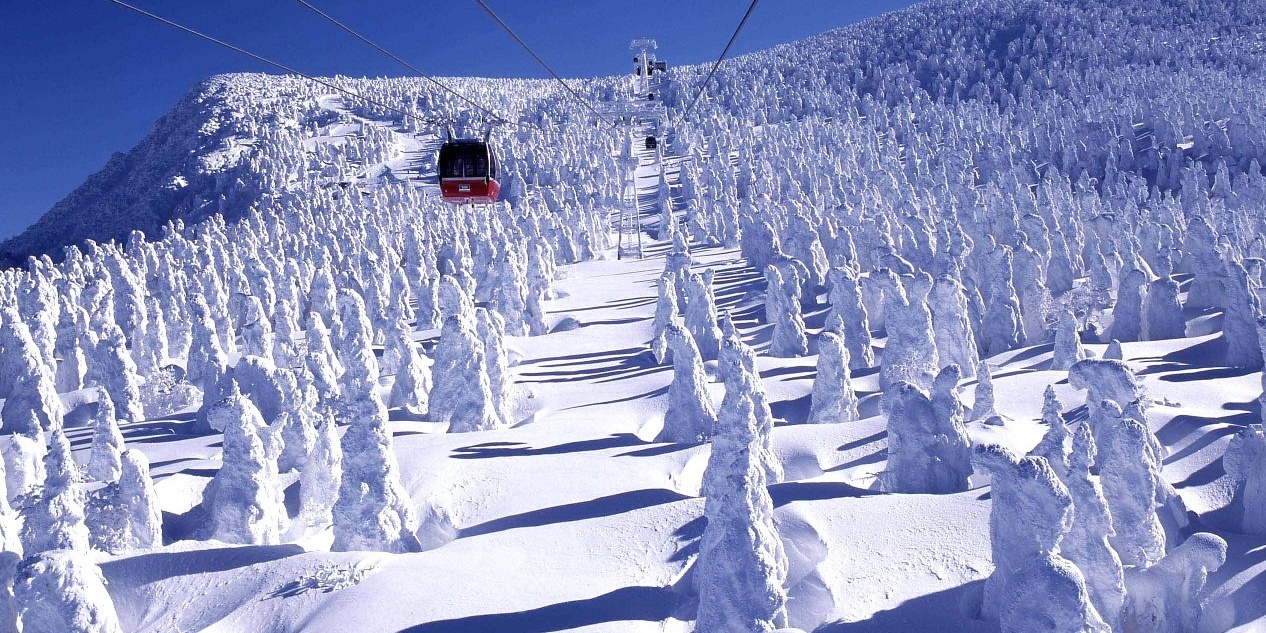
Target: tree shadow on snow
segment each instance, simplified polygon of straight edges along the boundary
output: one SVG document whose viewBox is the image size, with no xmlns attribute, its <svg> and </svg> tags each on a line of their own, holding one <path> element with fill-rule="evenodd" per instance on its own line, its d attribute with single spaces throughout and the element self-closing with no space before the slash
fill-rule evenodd
<svg viewBox="0 0 1266 633">
<path fill-rule="evenodd" d="M 811 394 L 796 399 L 779 401 L 770 403 L 771 414 L 777 419 L 785 420 L 787 424 L 803 424 L 807 422 L 811 406 Z"/>
<path fill-rule="evenodd" d="M 669 588 L 636 586 L 622 588 L 593 598 L 564 602 L 514 613 L 488 614 L 431 622 L 404 629 L 400 633 L 483 633 L 497 631 L 520 633 L 548 633 L 613 622 L 630 621 L 657 622 L 671 617 L 677 609 L 680 597 L 678 593 Z"/>
<path fill-rule="evenodd" d="M 457 538 L 470 537 L 513 529 L 556 524 L 617 515 L 632 511 L 675 502 L 691 497 L 669 489 L 639 489 L 570 504 L 540 509 L 491 520 L 480 524 L 461 529 Z"/>
<path fill-rule="evenodd" d="M 998 624 L 971 618 L 963 614 L 978 609 L 976 604 L 983 590 L 983 580 L 977 580 L 959 586 L 909 599 L 893 608 L 876 612 L 868 619 L 855 622 L 838 622 L 825 624 L 815 629 L 813 633 L 890 633 L 894 631 L 953 631 L 965 633 L 997 633 Z"/>
<path fill-rule="evenodd" d="M 229 546 L 211 549 L 203 549 L 178 552 L 157 552 L 103 562 L 100 566 L 108 578 L 117 574 L 124 574 L 130 584 L 137 586 L 172 578 L 228 571 L 291 557 L 306 552 L 301 546 L 293 544 L 270 546 Z"/>
<path fill-rule="evenodd" d="M 772 483 L 767 488 L 775 508 L 782 506 L 795 501 L 811 501 L 844 498 L 857 498 L 880 495 L 879 492 L 864 489 L 842 482 L 797 482 Z"/>
<path fill-rule="evenodd" d="M 632 433 L 619 433 L 603 438 L 571 442 L 547 447 L 535 448 L 516 442 L 502 442 L 497 445 L 481 444 L 453 449 L 452 459 L 478 459 L 500 457 L 555 455 L 633 446 L 643 444 L 642 440 Z"/>
</svg>

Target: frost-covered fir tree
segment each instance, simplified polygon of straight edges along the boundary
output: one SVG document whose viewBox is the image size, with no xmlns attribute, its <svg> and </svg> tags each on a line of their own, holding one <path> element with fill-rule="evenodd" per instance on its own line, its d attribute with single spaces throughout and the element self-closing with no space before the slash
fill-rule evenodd
<svg viewBox="0 0 1266 633">
<path fill-rule="evenodd" d="M 1048 427 L 1042 438 L 1029 455 L 1044 457 L 1060 479 L 1067 483 L 1066 475 L 1069 467 L 1069 447 L 1068 443 L 1070 432 L 1062 414 L 1062 406 L 1057 397 L 1052 385 L 1048 385 L 1044 393 L 1044 399 L 1042 411 L 1042 423 Z"/>
<path fill-rule="evenodd" d="M 803 356 L 808 353 L 807 337 L 798 299 L 798 281 L 785 279 L 778 266 L 766 266 L 764 274 L 767 284 L 765 311 L 767 321 L 773 325 L 769 354 L 776 357 L 792 357 Z"/>
<path fill-rule="evenodd" d="M 29 330 L 16 311 L 10 308 L 0 311 L 0 394 L 5 400 L 0 416 L 3 430 L 31 435 L 43 430 L 61 428 L 64 409 L 56 391 L 52 368 L 44 363 L 42 354 L 32 338 Z"/>
<path fill-rule="evenodd" d="M 430 416 L 434 421 L 449 422 L 449 432 L 468 432 L 494 429 L 503 424 L 498 404 L 494 401 L 488 369 L 484 342 L 480 340 L 475 329 L 475 310 L 464 300 L 458 303 L 448 303 L 449 307 L 441 310 L 445 315 L 439 341 L 435 350 L 435 361 L 432 373 L 432 388 L 430 394 Z M 440 300 L 445 303 L 443 291 Z M 456 288 L 455 284 L 446 285 Z"/>
<path fill-rule="evenodd" d="M 831 286 L 829 297 L 831 308 L 826 321 L 826 329 L 841 335 L 848 351 L 851 370 L 862 369 L 876 365 L 869 330 L 869 317 L 863 302 L 859 283 L 856 274 L 848 267 L 831 269 L 828 277 Z"/>
<path fill-rule="evenodd" d="M 1113 629 L 1097 614 L 1089 596 L 1086 583 L 1075 565 L 1054 551 L 1033 557 L 1011 575 L 1001 602 L 999 618 L 1001 632 L 1006 633 L 1048 633 L 1052 631 L 1063 633 L 1110 633 Z"/>
<path fill-rule="evenodd" d="M 306 367 L 312 378 L 314 387 L 317 391 L 322 402 L 335 402 L 340 396 L 338 380 L 343 372 L 343 366 L 339 361 L 331 343 L 330 333 L 321 314 L 314 312 L 309 313 L 305 333 L 307 341 Z"/>
<path fill-rule="evenodd" d="M 87 552 L 89 545 L 89 535 L 85 522 L 85 494 L 79 486 L 81 476 L 71 454 L 70 443 L 60 429 L 49 433 L 48 452 L 44 459 L 46 477 L 37 497 L 22 510 L 23 521 L 21 533 L 24 554 L 28 556 L 53 550 L 65 549 Z"/>
<path fill-rule="evenodd" d="M 416 511 L 411 498 L 401 482 L 385 405 L 370 386 L 365 386 L 361 392 L 344 392 L 350 424 L 341 440 L 342 470 L 338 496 L 333 508 L 332 519 L 334 539 L 332 549 L 336 551 L 354 551 L 415 552 L 421 549 L 415 533 L 418 527 Z"/>
<path fill-rule="evenodd" d="M 63 297 L 60 317 L 56 327 L 55 355 L 57 359 L 55 383 L 57 393 L 65 393 L 82 388 L 87 365 L 87 361 L 83 346 L 87 338 L 88 314 L 84 309 L 67 298 Z"/>
<path fill-rule="evenodd" d="M 117 417 L 121 421 L 130 422 L 141 422 L 144 418 L 140 390 L 142 382 L 127 346 L 123 331 L 116 326 L 107 325 L 105 330 L 101 333 L 89 361 L 86 383 L 91 386 L 104 387 L 114 402 Z"/>
<path fill-rule="evenodd" d="M 98 566 L 91 562 L 84 551 L 51 551 L 30 556 L 19 565 L 14 590 L 15 600 L 21 615 L 23 633 L 123 633 L 114 606 L 106 587 L 104 577 Z"/>
<path fill-rule="evenodd" d="M 699 607 L 694 631 L 701 633 L 728 633 L 734 631 L 771 631 L 786 626 L 786 592 L 783 586 L 788 574 L 788 562 L 774 523 L 772 501 L 767 493 L 765 474 L 758 458 L 761 442 L 757 434 L 754 404 L 750 397 L 736 397 L 723 406 L 705 478 L 715 483 L 707 489 L 706 525 L 701 541 L 699 557 L 694 570 L 699 598 Z"/>
<path fill-rule="evenodd" d="M 1158 633 L 1182 633 L 1201 630 L 1204 600 L 1208 592 L 1206 587 L 1209 575 L 1227 562 L 1227 542 L 1215 534 L 1200 532 L 1189 537 L 1155 564 L 1126 576 L 1127 597 L 1123 628 L 1127 631 L 1146 631 Z"/>
<path fill-rule="evenodd" d="M 982 361 L 978 363 L 976 371 L 977 384 L 974 391 L 973 405 L 968 420 L 973 421 L 980 421 L 992 424 L 1000 423 L 1001 419 L 995 407 L 995 398 L 991 370 L 986 362 Z"/>
<path fill-rule="evenodd" d="M 148 549 L 162 546 L 162 514 L 158 504 L 158 499 L 149 470 L 149 461 L 144 454 L 134 450 L 126 450 L 121 457 L 121 472 L 118 482 L 117 494 L 118 506 L 124 510 L 125 546 L 129 549 Z"/>
<path fill-rule="evenodd" d="M 716 423 L 716 414 L 706 387 L 707 382 L 702 359 L 690 335 L 681 324 L 674 322 L 667 327 L 665 337 L 673 357 L 673 379 L 668 390 L 668 407 L 665 415 L 664 424 L 657 441 L 679 443 L 695 442 L 711 437 Z"/>
<path fill-rule="evenodd" d="M 1266 534 L 1266 436 L 1261 425 L 1249 425 L 1236 434 L 1228 445 L 1222 461 L 1227 474 L 1236 485 L 1235 493 L 1242 508 L 1242 513 L 1239 531 L 1250 534 Z"/>
<path fill-rule="evenodd" d="M 1058 371 L 1067 370 L 1075 363 L 1088 357 L 1082 345 L 1078 329 L 1078 321 L 1076 317 L 1071 311 L 1065 310 L 1060 315 L 1056 330 L 1051 368 Z"/>
<path fill-rule="evenodd" d="M 162 545 L 162 515 L 149 471 L 149 461 L 140 451 L 128 450 L 122 454 L 119 480 L 93 493 L 88 505 L 87 520 L 93 548 L 113 553 L 158 547 Z"/>
<path fill-rule="evenodd" d="M 203 505 L 210 518 L 210 538 L 233 544 L 275 544 L 279 542 L 288 522 L 283 500 L 283 491 L 278 475 L 275 455 L 270 454 L 264 436 L 268 429 L 259 411 L 250 399 L 237 392 L 235 382 L 230 397 L 215 405 L 210 414 L 214 425 L 224 429 L 222 465 L 204 492 Z"/>
<path fill-rule="evenodd" d="M 1099 480 L 1091 475 L 1091 468 L 1096 458 L 1096 448 L 1088 426 L 1082 423 L 1076 429 L 1068 459 L 1068 470 L 1063 477 L 1073 502 L 1074 518 L 1070 529 L 1060 544 L 1061 553 L 1076 565 L 1085 578 L 1090 597 L 1101 617 L 1115 630 L 1119 630 L 1125 595 L 1124 575 L 1120 558 L 1110 544 L 1110 540 L 1115 534 L 1110 510 Z"/>
<path fill-rule="evenodd" d="M 776 483 L 782 481 L 783 469 L 773 450 L 773 435 L 774 421 L 768 398 L 756 366 L 756 355 L 753 349 L 742 342 L 735 332 L 723 341 L 718 363 L 718 371 L 725 385 L 725 395 L 722 402 L 722 407 L 733 405 L 732 400 L 743 398 L 751 400 L 757 435 L 761 443 L 757 450 L 757 457 L 765 473 L 767 483 Z"/>
<path fill-rule="evenodd" d="M 956 364 L 962 369 L 966 378 L 974 378 L 976 365 L 979 361 L 979 355 L 975 343 L 975 335 L 968 311 L 968 303 L 963 286 L 958 280 L 949 275 L 942 275 L 933 284 L 927 301 L 932 313 L 932 322 L 940 369 L 951 364 Z"/>
<path fill-rule="evenodd" d="M 20 555 L 23 550 L 21 541 L 19 515 L 10 504 L 7 494 L 0 494 L 0 552 L 12 552 Z M 0 480 L 5 480 L 7 473 L 3 460 L 0 460 Z M 0 609 L 0 615 L 4 611 Z M 4 622 L 0 620 L 0 626 Z"/>
<path fill-rule="evenodd" d="M 371 391 L 378 386 L 379 376 L 379 364 L 373 350 L 374 331 L 367 313 L 365 304 L 360 294 L 350 289 L 339 289 L 337 296 L 340 319 L 342 325 L 341 338 L 338 342 L 337 356 L 344 370 L 339 379 L 339 389 L 345 400 L 365 391 Z"/>
<path fill-rule="evenodd" d="M 852 422 L 858 419 L 857 400 L 851 384 L 848 352 L 841 337 L 830 332 L 824 332 L 819 339 L 819 353 L 811 398 L 811 408 L 808 421 L 814 423 Z"/>
<path fill-rule="evenodd" d="M 685 326 L 692 335 L 704 360 L 715 360 L 720 349 L 721 332 L 717 324 L 717 315 L 715 301 L 712 290 L 713 269 L 709 268 L 703 274 L 691 273 L 684 281 L 686 304 L 684 319 Z"/>
<path fill-rule="evenodd" d="M 1133 342 L 1142 340 L 1144 302 L 1147 285 L 1149 281 L 1146 274 L 1141 270 L 1134 268 L 1122 273 L 1118 287 L 1117 301 L 1113 309 L 1113 323 L 1111 329 L 1112 338 L 1121 342 Z"/>
<path fill-rule="evenodd" d="M 986 356 L 992 356 L 1021 346 L 1025 341 L 1019 300 L 1012 282 L 1012 253 L 1009 247 L 998 247 L 986 260 L 989 293 L 984 297 L 986 308 L 985 321 L 982 327 L 985 345 L 981 352 Z"/>
<path fill-rule="evenodd" d="M 971 471 L 971 445 L 963 424 L 961 406 L 955 407 L 952 402 L 937 403 L 918 387 L 907 382 L 899 382 L 886 392 L 884 404 L 887 416 L 888 448 L 887 464 L 881 480 L 886 491 L 904 493 L 949 493 L 967 490 Z M 957 380 L 941 380 L 939 391 L 953 401 L 956 397 L 948 383 Z M 947 376 L 955 377 L 959 374 L 956 366 L 946 367 Z"/>
<path fill-rule="evenodd" d="M 1124 416 L 1118 404 L 1111 400 L 1104 400 L 1092 415 L 1092 428 L 1097 428 L 1098 461 L 1101 481 L 1112 517 L 1114 534 L 1111 543 L 1123 562 L 1128 565 L 1147 566 L 1159 561 L 1165 552 L 1165 532 L 1157 513 L 1158 490 L 1160 477 L 1159 465 L 1149 457 L 1149 432 L 1141 423 Z"/>
<path fill-rule="evenodd" d="M 14 595 L 15 584 L 18 570 L 22 557 L 18 553 L 7 550 L 0 550 L 0 630 L 9 631 L 21 631 L 20 610 Z"/>
<path fill-rule="evenodd" d="M 1226 306 L 1223 319 L 1223 338 L 1227 343 L 1226 366 L 1260 370 L 1263 366 L 1263 353 L 1257 338 L 1256 320 L 1262 311 L 1261 305 L 1247 272 L 1241 263 L 1233 261 L 1227 264 L 1225 282 L 1225 300 Z"/>
<path fill-rule="evenodd" d="M 1060 541 L 1070 528 L 1073 518 L 1072 501 L 1066 488 L 1042 457 L 1018 458 L 1005 448 L 995 445 L 980 445 L 974 449 L 973 462 L 991 475 L 990 541 L 994 570 L 985 582 L 981 614 L 988 619 L 998 618 L 1006 631 L 1041 631 L 1040 623 L 1059 623 L 1062 630 L 1107 633 L 1108 629 L 1091 603 L 1084 579 L 1078 570 L 1058 553 Z"/>
<path fill-rule="evenodd" d="M 509 369 L 509 361 L 504 342 L 505 336 L 504 321 L 499 313 L 484 308 L 478 308 L 475 312 L 476 329 L 478 338 L 482 341 L 490 394 L 496 417 L 504 423 L 509 423 L 514 397 L 514 391 Z"/>
<path fill-rule="evenodd" d="M 44 461 L 47 450 L 44 433 L 36 433 L 30 435 L 15 433 L 10 435 L 9 444 L 4 450 L 7 496 L 11 504 L 19 505 L 24 497 L 34 494 L 44 483 L 46 476 Z"/>
<path fill-rule="evenodd" d="M 668 351 L 665 333 L 667 328 L 679 314 L 676 287 L 676 276 L 666 270 L 657 280 L 657 297 L 656 309 L 652 325 L 653 336 L 650 346 L 658 362 L 662 363 L 666 360 Z"/>
<path fill-rule="evenodd" d="M 331 526 L 333 521 L 333 509 L 341 489 L 342 467 L 342 449 L 333 416 L 323 406 L 314 420 L 314 437 L 313 445 L 300 469 L 300 520 L 308 531 L 319 531 Z"/>
<path fill-rule="evenodd" d="M 940 368 L 938 359 L 930 312 L 925 300 L 931 288 L 931 278 L 925 274 L 912 277 L 905 283 L 890 270 L 883 270 L 871 275 L 883 290 L 884 302 L 884 321 L 888 334 L 888 339 L 882 355 L 880 382 L 884 387 L 904 380 L 926 390 Z"/>
<path fill-rule="evenodd" d="M 1171 277 L 1167 276 L 1151 282 L 1147 290 L 1144 308 L 1143 334 L 1147 340 L 1161 340 L 1185 337 L 1186 322 L 1182 314 L 1182 307 L 1179 297 L 1180 292 L 1178 282 Z"/>
<path fill-rule="evenodd" d="M 391 408 L 404 408 L 416 415 L 424 414 L 429 407 L 428 395 L 432 385 L 430 367 L 419 351 L 407 329 L 396 327 L 394 336 L 387 344 L 395 350 L 394 354 L 398 359 L 396 373 L 388 399 L 387 406 Z"/>
<path fill-rule="evenodd" d="M 86 471 L 89 477 L 99 482 L 112 483 L 118 479 L 121 467 L 120 457 L 124 449 L 124 440 L 117 421 L 113 401 L 105 389 L 98 387 L 97 392 L 97 411 L 94 421 L 91 451 Z"/>
</svg>

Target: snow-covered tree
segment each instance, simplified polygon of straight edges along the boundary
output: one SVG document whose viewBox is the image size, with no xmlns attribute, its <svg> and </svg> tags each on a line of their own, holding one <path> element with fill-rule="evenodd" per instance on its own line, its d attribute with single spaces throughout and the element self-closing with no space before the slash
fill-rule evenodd
<svg viewBox="0 0 1266 633">
<path fill-rule="evenodd" d="M 1249 425 L 1236 434 L 1228 445 L 1222 461 L 1227 474 L 1237 486 L 1236 493 L 1242 507 L 1240 531 L 1251 534 L 1266 534 L 1266 436 L 1261 425 Z"/>
<path fill-rule="evenodd" d="M 931 382 L 940 368 L 932 325 L 931 314 L 925 300 L 931 288 L 931 279 L 926 273 L 910 278 L 905 284 L 890 269 L 871 274 L 878 286 L 882 287 L 884 300 L 884 321 L 888 334 L 888 339 L 883 351 L 880 375 L 881 387 L 887 387 L 899 381 L 905 381 L 925 389 L 930 386 Z"/>
<path fill-rule="evenodd" d="M 1011 574 L 1000 601 L 999 614 L 1000 628 L 1005 633 L 1110 633 L 1113 629 L 1097 614 L 1088 594 L 1087 586 L 1077 567 L 1057 553 L 1049 552 L 1032 557 Z"/>
<path fill-rule="evenodd" d="M 34 494 L 44 483 L 46 476 L 44 461 L 47 450 L 44 433 L 37 433 L 30 435 L 15 433 L 10 436 L 10 441 L 4 452 L 4 456 L 8 501 L 19 506 L 23 497 Z"/>
<path fill-rule="evenodd" d="M 706 388 L 707 380 L 704 370 L 703 361 L 691 336 L 680 323 L 675 322 L 666 327 L 665 336 L 673 358 L 673 378 L 668 390 L 668 406 L 664 419 L 664 424 L 657 441 L 679 443 L 695 442 L 711 437 L 717 420 L 710 396 Z"/>
<path fill-rule="evenodd" d="M 94 421 L 91 451 L 86 471 L 89 477 L 99 482 L 112 483 L 117 481 L 121 467 L 120 457 L 124 449 L 124 440 L 118 425 L 113 401 L 105 389 L 98 387 L 97 392 L 97 411 Z"/>
<path fill-rule="evenodd" d="M 1180 292 L 1178 282 L 1171 277 L 1166 276 L 1151 282 L 1148 287 L 1144 308 L 1143 334 L 1147 340 L 1161 340 L 1185 337 L 1186 322 L 1182 314 L 1182 306 L 1179 298 Z"/>
<path fill-rule="evenodd" d="M 121 470 L 119 480 L 94 493 L 88 505 L 87 519 L 93 548 L 115 553 L 154 548 L 162 545 L 162 516 L 153 482 L 149 472 L 149 460 L 137 450 L 127 450 L 121 456 Z"/>
<path fill-rule="evenodd" d="M 44 458 L 46 477 L 37 497 L 25 506 L 22 512 L 23 521 L 21 535 L 24 553 L 28 556 L 53 550 L 68 549 L 86 552 L 89 546 L 89 535 L 85 522 L 85 492 L 78 486 L 81 476 L 71 454 L 70 443 L 60 429 L 49 433 L 48 452 Z"/>
<path fill-rule="evenodd" d="M 1082 345 L 1078 329 L 1078 320 L 1071 311 L 1066 310 L 1061 313 L 1057 326 L 1053 351 L 1052 370 L 1068 370 L 1075 363 L 1088 357 Z"/>
<path fill-rule="evenodd" d="M 418 527 L 417 514 L 409 494 L 402 484 L 385 406 L 370 386 L 366 385 L 361 392 L 345 392 L 350 425 L 341 440 L 341 476 L 338 497 L 333 509 L 333 551 L 352 551 L 415 552 L 421 549 L 415 533 Z"/>
<path fill-rule="evenodd" d="M 215 405 L 210 414 L 214 426 L 224 429 L 222 465 L 204 492 L 203 505 L 210 518 L 210 538 L 233 544 L 274 544 L 279 543 L 288 521 L 283 500 L 283 491 L 277 470 L 276 456 L 269 453 L 264 436 L 268 429 L 259 411 L 250 399 L 237 392 L 235 382 L 230 397 Z"/>
<path fill-rule="evenodd" d="M 1115 401 L 1105 399 L 1092 415 L 1091 428 L 1097 430 L 1098 461 L 1101 481 L 1112 517 L 1114 535 L 1110 541 L 1124 564 L 1144 566 L 1156 563 L 1165 553 L 1165 532 L 1157 513 L 1158 488 L 1161 480 L 1159 465 L 1149 455 L 1149 431 L 1142 424 L 1123 415 L 1121 409 Z"/>
<path fill-rule="evenodd" d="M 1219 569 L 1227 561 L 1227 542 L 1217 535 L 1201 532 L 1193 535 L 1154 564 L 1126 576 L 1127 594 L 1124 631 L 1150 631 L 1158 633 L 1180 633 L 1201 630 L 1202 608 L 1209 574 Z"/>
<path fill-rule="evenodd" d="M 808 420 L 812 423 L 852 422 L 858 419 L 857 400 L 851 384 L 848 352 L 841 337 L 831 332 L 824 332 L 819 339 L 819 353 L 811 398 L 811 408 Z"/>
<path fill-rule="evenodd" d="M 1223 339 L 1227 342 L 1226 365 L 1232 367 L 1241 367 L 1249 369 L 1261 369 L 1263 365 L 1263 353 L 1258 341 L 1256 324 L 1257 318 L 1262 312 L 1261 304 L 1245 269 L 1241 263 L 1233 261 L 1226 264 L 1225 297 L 1226 306 L 1223 318 Z"/>
<path fill-rule="evenodd" d="M 675 276 L 666 272 L 657 279 L 657 288 L 658 296 L 655 313 L 652 325 L 653 336 L 650 346 L 658 361 L 662 363 L 666 360 L 668 352 L 667 342 L 665 334 L 668 327 L 678 315 L 678 304 L 677 300 Z"/>
<path fill-rule="evenodd" d="M 1111 329 L 1111 338 L 1123 342 L 1133 342 L 1142 340 L 1144 302 L 1149 281 L 1146 274 L 1141 270 L 1134 268 L 1122 273 L 1118 287 L 1117 301 L 1113 309 L 1113 323 Z"/>
<path fill-rule="evenodd" d="M 88 370 L 85 381 L 88 385 L 103 387 L 109 394 L 114 403 L 118 419 L 126 422 L 139 422 L 144 419 L 143 408 L 140 393 L 141 379 L 128 348 L 123 331 L 116 326 L 107 325 L 105 330 L 99 333 L 99 339 L 89 359 Z"/>
<path fill-rule="evenodd" d="M 774 421 L 768 398 L 756 366 L 756 355 L 753 349 L 742 342 L 736 333 L 726 337 L 722 344 L 717 368 L 725 386 L 725 394 L 721 407 L 736 406 L 732 401 L 743 398 L 751 400 L 756 432 L 760 444 L 755 449 L 767 482 L 776 483 L 783 480 L 783 469 L 773 450 L 773 433 Z"/>
<path fill-rule="evenodd" d="M 974 396 L 973 405 L 967 421 L 980 421 L 992 424 L 1000 423 L 1000 417 L 995 407 L 995 398 L 992 380 L 992 374 L 987 362 L 979 361 L 976 371 L 977 384 L 974 390 Z"/>
<path fill-rule="evenodd" d="M 494 429 L 503 423 L 497 403 L 493 399 L 484 343 L 480 341 L 475 330 L 474 308 L 458 310 L 453 313 L 446 309 L 440 310 L 446 314 L 435 353 L 430 396 L 430 416 L 434 421 L 449 422 L 449 432 L 468 432 Z"/>
<path fill-rule="evenodd" d="M 342 449 L 333 416 L 324 408 L 318 412 L 314 422 L 314 442 L 305 462 L 300 468 L 300 519 L 307 529 L 317 531 L 325 529 L 333 524 L 333 509 L 341 489 L 342 467 Z"/>
<path fill-rule="evenodd" d="M 886 392 L 884 402 L 887 417 L 888 447 L 887 465 L 881 480 L 886 491 L 904 493 L 946 493 L 967 490 L 971 471 L 971 445 L 963 424 L 961 405 L 954 407 L 952 402 L 938 404 L 917 386 L 900 381 Z M 948 383 L 958 380 L 941 380 L 939 385 L 941 393 L 953 400 L 957 397 Z M 941 371 L 948 377 L 957 377 L 958 367 L 952 365 Z"/>
<path fill-rule="evenodd" d="M 962 284 L 951 275 L 941 275 L 933 284 L 927 301 L 932 313 L 932 322 L 940 369 L 951 364 L 956 364 L 962 369 L 966 378 L 974 378 L 976 365 L 980 359 L 975 343 L 975 333 L 970 321 L 967 298 Z"/>
<path fill-rule="evenodd" d="M 766 489 L 765 472 L 760 462 L 761 440 L 758 434 L 753 399 L 742 395 L 728 400 L 721 410 L 717 433 L 705 475 L 707 500 L 705 512 L 707 519 L 694 572 L 699 596 L 699 607 L 694 631 L 701 633 L 728 633 L 734 631 L 771 631 L 785 626 L 787 595 L 783 586 L 788 574 L 788 562 L 774 523 L 772 502 Z"/>
<path fill-rule="evenodd" d="M 394 354 L 399 360 L 394 380 L 387 404 L 389 408 L 405 408 L 415 414 L 425 413 L 429 407 L 428 396 L 432 385 L 430 367 L 419 351 L 407 329 L 397 328 L 393 337 L 387 344 L 395 350 Z"/>
<path fill-rule="evenodd" d="M 20 612 L 23 633 L 123 633 L 114 606 L 106 587 L 104 577 L 99 567 L 89 560 L 84 551 L 67 550 L 36 553 L 19 564 L 14 590 L 15 600 Z"/>
<path fill-rule="evenodd" d="M 990 541 L 994 570 L 985 582 L 981 614 L 988 619 L 999 618 L 1005 631 L 1039 631 L 1041 622 L 1059 623 L 1061 630 L 1105 633 L 1109 630 L 1095 610 L 1080 571 L 1059 554 L 1060 541 L 1070 528 L 1073 518 L 1072 501 L 1066 488 L 1042 457 L 1017 457 L 1005 448 L 995 445 L 980 445 L 974 449 L 973 462 L 991 475 Z"/>
<path fill-rule="evenodd" d="M 1091 475 L 1091 468 L 1096 458 L 1096 448 L 1088 426 L 1082 423 L 1076 429 L 1068 459 L 1068 470 L 1063 477 L 1073 502 L 1074 514 L 1071 527 L 1060 544 L 1061 553 L 1078 567 L 1085 578 L 1091 601 L 1102 618 L 1115 629 L 1119 629 L 1125 596 L 1124 575 L 1120 558 L 1110 544 L 1110 540 L 1115 534 L 1110 510 L 1099 480 Z"/>
<path fill-rule="evenodd" d="M 338 359 L 344 369 L 339 378 L 339 389 L 344 399 L 356 398 L 355 394 L 371 391 L 377 387 L 379 378 L 379 363 L 373 351 L 374 332 L 363 300 L 360 294 L 351 289 L 343 288 L 338 291 L 337 298 L 342 329 L 337 352 Z"/>
<path fill-rule="evenodd" d="M 330 338 L 330 332 L 322 316 L 316 311 L 309 313 L 305 332 L 307 340 L 306 366 L 313 379 L 313 385 L 316 389 L 322 402 L 332 402 L 338 399 L 340 395 L 338 379 L 343 372 L 343 367 L 334 351 Z"/>
<path fill-rule="evenodd" d="M 476 333 L 483 346 L 486 371 L 488 377 L 489 389 L 496 418 L 507 424 L 510 420 L 514 391 L 509 369 L 509 361 L 504 342 L 505 336 L 504 321 L 499 313 L 484 308 L 479 308 L 475 310 Z"/>
<path fill-rule="evenodd" d="M 766 266 L 764 274 L 767 284 L 765 311 L 767 321 L 773 325 L 769 354 L 776 357 L 794 357 L 807 355 L 808 350 L 807 337 L 798 299 L 798 280 L 785 280 L 778 266 Z"/>
<path fill-rule="evenodd" d="M 1042 413 L 1042 422 L 1048 428 L 1037 445 L 1028 455 L 1045 457 L 1051 467 L 1061 479 L 1067 483 L 1066 475 L 1069 467 L 1069 447 L 1068 443 L 1070 432 L 1062 414 L 1062 406 L 1057 397 L 1052 385 L 1048 385 L 1044 393 L 1044 399 Z"/>
<path fill-rule="evenodd" d="M 32 338 L 29 330 L 16 311 L 6 307 L 0 314 L 0 394 L 5 400 L 0 416 L 4 430 L 32 435 L 41 431 L 61 428 L 64 409 L 56 391 L 52 368 L 45 363 L 41 352 Z"/>
<path fill-rule="evenodd" d="M 715 360 L 719 352 L 722 333 L 717 324 L 717 313 L 712 288 L 714 270 L 709 268 L 702 274 L 692 273 L 683 281 L 686 300 L 686 308 L 684 318 L 685 327 L 691 333 L 704 360 Z"/>
<path fill-rule="evenodd" d="M 843 336 L 843 340 L 849 353 L 850 369 L 855 370 L 875 366 L 875 361 L 869 329 L 869 317 L 862 299 L 860 287 L 856 274 L 849 267 L 833 268 L 828 276 L 831 286 L 829 297 L 831 308 L 826 321 L 826 329 Z"/>
</svg>

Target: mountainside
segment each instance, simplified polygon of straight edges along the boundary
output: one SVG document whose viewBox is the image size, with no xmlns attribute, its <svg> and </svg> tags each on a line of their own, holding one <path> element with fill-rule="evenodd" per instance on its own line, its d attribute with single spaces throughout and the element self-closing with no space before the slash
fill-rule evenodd
<svg viewBox="0 0 1266 633">
<path fill-rule="evenodd" d="M 551 81 L 455 78 L 444 82 L 508 120 L 491 131 L 504 160 L 501 203 L 454 206 L 440 201 L 434 163 L 446 118 L 463 134 L 483 134 L 486 121 L 423 79 L 329 79 L 351 95 L 295 77 L 219 75 L 195 89 L 131 152 L 118 158 L 2 251 L 17 266 L 0 271 L 0 419 L 7 495 L 0 496 L 0 630 L 181 631 L 648 632 L 1071 631 L 1099 633 L 1256 631 L 1266 626 L 1266 440 L 1261 426 L 1266 373 L 1266 7 L 1260 2 L 937 0 L 725 62 L 688 118 L 681 114 L 709 67 L 680 67 L 652 78 L 648 100 L 623 76 L 569 82 L 619 127 L 611 128 Z"/>
</svg>

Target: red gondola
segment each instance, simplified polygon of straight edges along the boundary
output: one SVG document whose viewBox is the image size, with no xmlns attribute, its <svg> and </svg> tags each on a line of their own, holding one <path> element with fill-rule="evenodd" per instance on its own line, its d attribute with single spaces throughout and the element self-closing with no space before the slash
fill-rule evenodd
<svg viewBox="0 0 1266 633">
<path fill-rule="evenodd" d="M 438 174 L 442 200 L 457 204 L 487 204 L 497 202 L 500 193 L 499 176 L 499 161 L 495 151 L 487 141 L 472 139 L 449 139 L 440 149 L 438 163 Z"/>
</svg>

